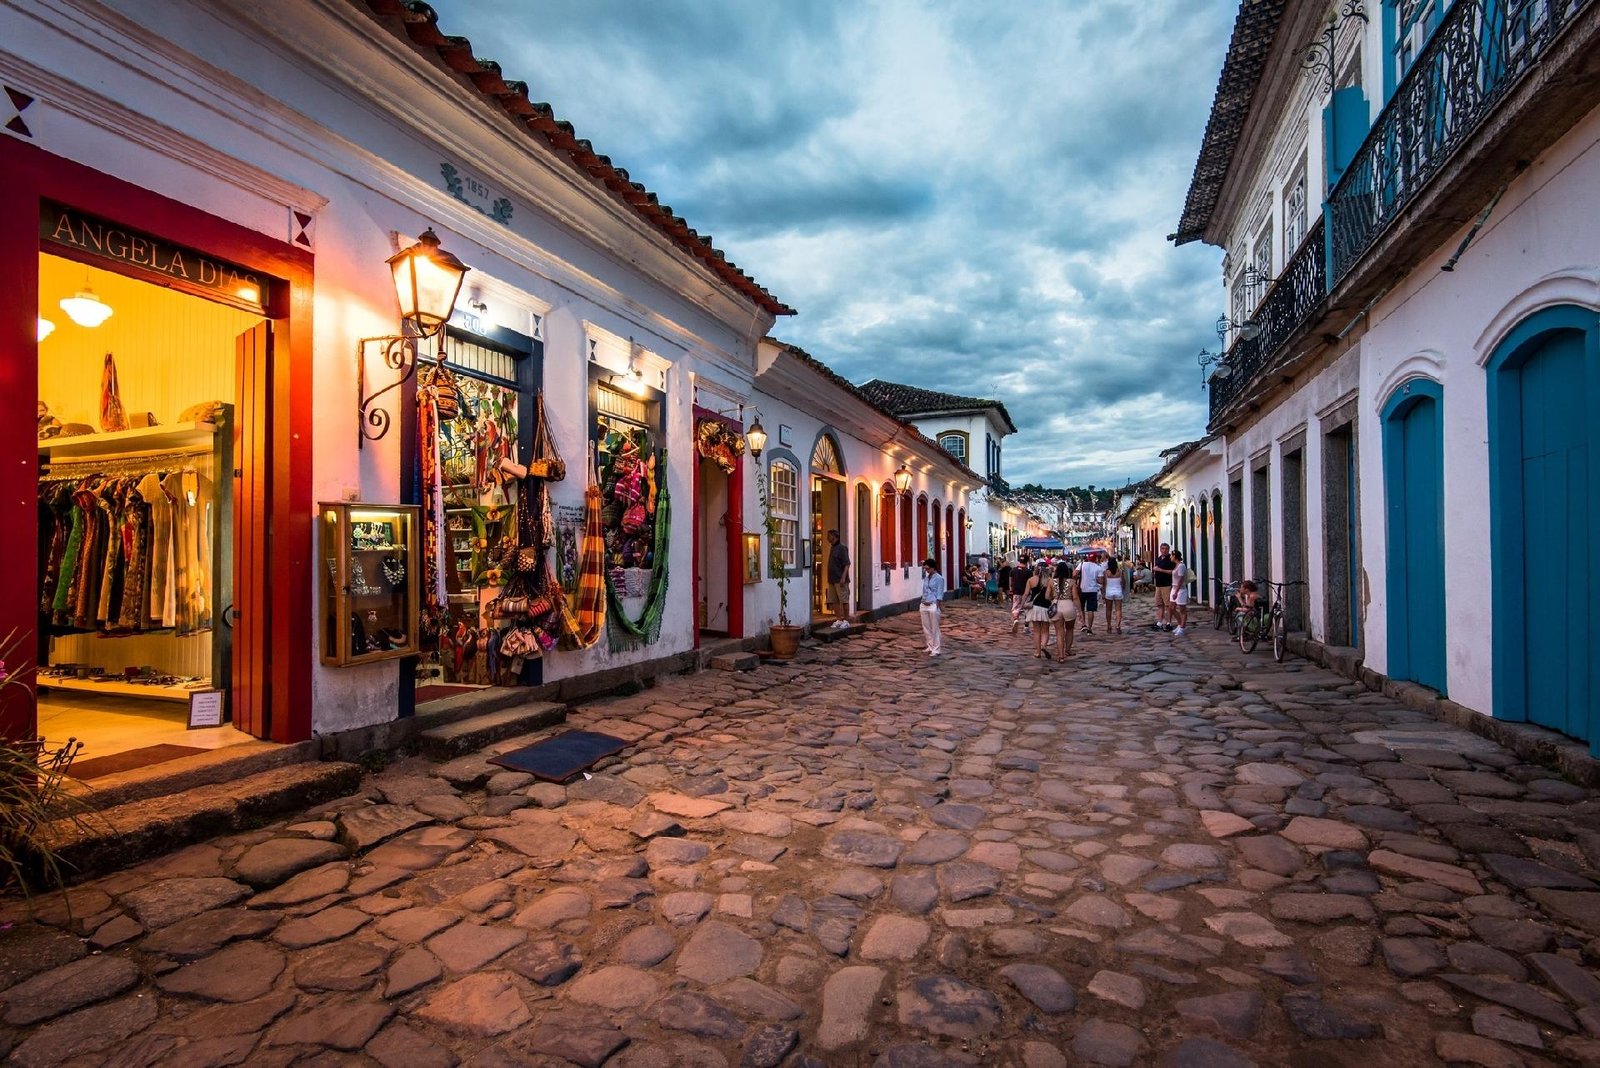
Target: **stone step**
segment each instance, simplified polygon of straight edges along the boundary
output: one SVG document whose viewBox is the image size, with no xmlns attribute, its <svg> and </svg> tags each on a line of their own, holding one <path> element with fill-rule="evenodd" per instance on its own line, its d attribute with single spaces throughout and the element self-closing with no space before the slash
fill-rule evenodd
<svg viewBox="0 0 1600 1068">
<path fill-rule="evenodd" d="M 495 710 L 425 730 L 419 735 L 422 751 L 436 760 L 448 760 L 474 752 L 493 742 L 521 734 L 527 734 L 564 723 L 567 714 L 565 706 L 552 702 L 524 702 L 515 706 Z"/>
<path fill-rule="evenodd" d="M 836 628 L 831 625 L 824 625 L 812 630 L 810 636 L 820 642 L 829 643 L 863 634 L 868 629 L 865 625 L 858 623 L 852 623 L 848 628 Z"/>
<path fill-rule="evenodd" d="M 360 787 L 361 769 L 355 764 L 336 762 L 304 762 L 243 776 L 226 782 L 199 786 L 181 793 L 129 802 L 97 811 L 84 811 L 47 823 L 41 832 L 52 845 L 66 877 L 74 881 L 88 876 L 125 867 L 214 836 L 262 825 L 277 817 L 354 793 Z"/>
<path fill-rule="evenodd" d="M 315 742 L 286 745 L 257 741 L 250 741 L 86 781 L 66 779 L 63 786 L 83 808 L 99 811 L 139 801 L 178 794 L 203 786 L 232 782 L 251 775 L 316 759 Z"/>
</svg>

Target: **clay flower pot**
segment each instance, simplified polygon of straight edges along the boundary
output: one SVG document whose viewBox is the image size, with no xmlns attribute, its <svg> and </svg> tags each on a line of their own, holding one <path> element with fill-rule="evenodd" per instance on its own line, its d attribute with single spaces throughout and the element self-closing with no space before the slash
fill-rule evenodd
<svg viewBox="0 0 1600 1068">
<path fill-rule="evenodd" d="M 790 659 L 797 653 L 800 639 L 803 633 L 803 628 L 795 626 L 783 626 L 774 624 L 770 629 L 770 638 L 773 656 L 778 659 Z"/>
</svg>

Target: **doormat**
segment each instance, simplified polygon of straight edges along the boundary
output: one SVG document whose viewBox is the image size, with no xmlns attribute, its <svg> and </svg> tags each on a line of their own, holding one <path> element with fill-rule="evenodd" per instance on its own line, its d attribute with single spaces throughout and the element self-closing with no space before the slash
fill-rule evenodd
<svg viewBox="0 0 1600 1068">
<path fill-rule="evenodd" d="M 486 687 L 464 685 L 430 684 L 417 687 L 415 694 L 415 703 L 420 705 L 429 702 L 459 695 L 478 692 Z"/>
<path fill-rule="evenodd" d="M 600 760 L 621 751 L 627 744 L 623 739 L 601 733 L 571 730 L 522 748 L 491 758 L 489 763 L 513 770 L 529 773 L 542 780 L 559 783 L 564 782 Z"/>
<path fill-rule="evenodd" d="M 100 757 L 83 760 L 75 760 L 68 769 L 68 775 L 73 778 L 84 780 L 103 777 L 174 760 L 189 755 L 206 752 L 208 749 L 171 744 L 159 744 Z"/>
</svg>

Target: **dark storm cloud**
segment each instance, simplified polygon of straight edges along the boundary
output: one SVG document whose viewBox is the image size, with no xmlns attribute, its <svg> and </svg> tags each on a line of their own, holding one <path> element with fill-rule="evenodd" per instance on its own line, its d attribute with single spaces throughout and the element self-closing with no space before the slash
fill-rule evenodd
<svg viewBox="0 0 1600 1068">
<path fill-rule="evenodd" d="M 1157 469 L 1159 449 L 1203 434 L 1205 402 L 1194 358 L 1222 304 L 1215 250 L 1164 242 L 1180 212 L 1232 19 L 1231 5 L 1184 0 L 1106 0 L 1000 5 L 940 0 L 780 3 L 710 0 L 641 3 L 636 0 L 437 0 L 445 32 L 464 34 L 607 153 L 802 314 L 775 329 L 856 381 L 878 377 L 1003 398 L 1022 432 L 1006 442 L 1006 471 L 1013 480 L 1112 485 Z"/>
</svg>

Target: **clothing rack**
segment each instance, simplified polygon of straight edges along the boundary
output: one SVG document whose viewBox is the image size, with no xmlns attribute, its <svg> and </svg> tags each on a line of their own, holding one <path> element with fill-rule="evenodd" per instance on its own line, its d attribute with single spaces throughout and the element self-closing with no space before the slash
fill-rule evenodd
<svg viewBox="0 0 1600 1068">
<path fill-rule="evenodd" d="M 56 481 L 96 474 L 114 475 L 143 473 L 171 466 L 183 466 L 182 462 L 202 456 L 212 456 L 215 450 L 210 444 L 180 449 L 155 450 L 100 456 L 76 457 L 69 460 L 47 462 L 41 465 L 40 481 Z"/>
<path fill-rule="evenodd" d="M 209 588 L 203 592 L 210 609 L 210 629 L 196 633 L 209 641 L 209 683 L 225 691 L 225 710 L 231 703 L 230 685 L 233 673 L 231 616 L 234 603 L 234 405 L 220 404 L 214 417 L 188 424 L 136 429 L 80 441 L 46 439 L 39 442 L 39 487 L 102 476 L 108 480 L 153 474 L 194 470 L 209 481 Z M 192 686 L 123 685 L 116 682 L 40 678 L 40 687 L 186 702 Z M 162 627 L 126 633 L 94 633 L 96 639 L 154 637 L 172 634 Z M 80 639 L 92 632 L 53 635 L 49 652 L 41 659 L 46 665 L 59 658 L 72 660 L 54 648 L 56 639 Z M 87 455 L 76 455 L 78 448 L 103 450 Z M 65 453 L 58 460 L 51 457 L 55 450 Z M 191 672 L 202 674 L 197 664 Z M 119 445 L 132 446 L 116 452 Z"/>
</svg>

